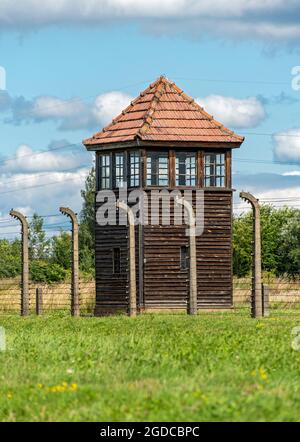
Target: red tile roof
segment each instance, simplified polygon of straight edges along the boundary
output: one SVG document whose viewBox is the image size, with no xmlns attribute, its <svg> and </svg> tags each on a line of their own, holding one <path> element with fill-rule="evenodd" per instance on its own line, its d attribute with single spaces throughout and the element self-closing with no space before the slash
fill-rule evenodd
<svg viewBox="0 0 300 442">
<path fill-rule="evenodd" d="M 242 143 L 244 138 L 231 131 L 218 122 L 191 98 L 172 82 L 164 77 L 161 77 L 144 91 L 116 118 L 107 126 L 101 131 L 83 142 L 85 146 L 91 149 L 95 146 L 110 143 L 133 141 L 138 138 L 145 141 L 188 142 L 203 142 Z"/>
</svg>

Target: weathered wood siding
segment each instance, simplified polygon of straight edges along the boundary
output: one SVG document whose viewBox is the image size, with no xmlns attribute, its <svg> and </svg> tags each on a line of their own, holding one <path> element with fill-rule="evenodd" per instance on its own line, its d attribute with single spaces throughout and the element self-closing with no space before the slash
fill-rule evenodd
<svg viewBox="0 0 300 442">
<path fill-rule="evenodd" d="M 95 314 L 108 314 L 115 313 L 119 311 L 126 312 L 128 305 L 128 292 L 129 288 L 128 279 L 128 245 L 127 230 L 126 226 L 98 226 L 96 222 L 95 231 L 95 259 L 96 281 L 96 299 Z M 118 274 L 113 274 L 113 259 L 112 248 L 120 248 L 120 268 L 121 272 Z M 99 207 L 96 204 L 96 209 Z"/>
<path fill-rule="evenodd" d="M 189 282 L 189 271 L 180 269 L 180 247 L 189 245 L 189 238 L 186 234 L 186 226 L 179 226 L 147 225 L 141 228 L 136 227 L 136 263 L 137 285 L 137 305 L 141 310 L 158 309 L 185 309 L 187 305 Z M 205 190 L 204 219 L 204 231 L 202 235 L 197 237 L 197 264 L 198 308 L 227 308 L 232 306 L 232 192 L 228 190 Z M 108 314 L 128 310 L 128 231 L 126 226 L 96 226 L 96 314 Z M 119 247 L 121 251 L 121 274 L 113 274 L 112 248 Z"/>
<path fill-rule="evenodd" d="M 231 202 L 232 196 L 231 191 L 212 191 L 206 190 L 205 195 L 204 222 L 204 233 L 196 239 L 197 249 L 197 274 L 198 296 L 198 307 L 219 308 L 231 307 L 232 303 L 232 246 L 231 213 L 232 209 Z M 145 309 L 156 308 L 186 308 L 187 304 L 189 284 L 189 275 L 188 270 L 180 270 L 180 247 L 189 244 L 189 238 L 185 235 L 185 226 L 145 226 L 144 231 L 144 289 Z"/>
</svg>

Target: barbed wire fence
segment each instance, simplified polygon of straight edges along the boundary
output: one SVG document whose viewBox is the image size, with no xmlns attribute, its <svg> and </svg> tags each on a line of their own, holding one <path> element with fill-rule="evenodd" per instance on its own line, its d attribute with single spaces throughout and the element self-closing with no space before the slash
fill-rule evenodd
<svg viewBox="0 0 300 442">
<path fill-rule="evenodd" d="M 59 311 L 74 313 L 74 281 L 72 275 L 62 282 L 50 283 L 31 281 L 28 274 L 27 290 L 28 294 L 28 312 L 33 313 L 46 314 L 50 312 Z M 265 297 L 267 293 L 269 308 L 269 315 L 300 316 L 300 279 L 293 279 L 285 277 L 277 278 L 268 274 L 263 274 L 259 283 L 265 287 Z M 24 314 L 24 288 L 23 277 L 20 275 L 14 278 L 4 278 L 0 279 L 0 314 Z M 254 288 L 253 287 L 253 278 L 249 277 L 241 278 L 233 278 L 233 310 L 237 312 L 244 312 L 248 317 L 253 307 Z M 94 279 L 80 278 L 78 274 L 78 290 L 80 313 L 82 315 L 93 315 L 95 304 L 96 294 L 95 283 Z M 58 231 L 71 232 L 70 225 L 70 221 L 66 222 L 58 222 L 50 224 L 46 224 L 46 229 L 52 232 Z M 262 298 L 261 302 L 263 307 L 268 303 L 263 299 L 264 290 L 262 290 Z M 45 219 L 56 216 L 62 216 L 56 214 L 44 215 Z M 12 220 L 12 225 L 17 229 L 17 223 Z M 263 315 L 267 315 L 265 311 Z"/>
</svg>

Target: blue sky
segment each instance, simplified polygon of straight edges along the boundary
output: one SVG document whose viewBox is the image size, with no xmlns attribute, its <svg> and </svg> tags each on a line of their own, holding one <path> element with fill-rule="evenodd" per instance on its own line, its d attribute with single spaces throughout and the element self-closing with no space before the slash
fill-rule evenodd
<svg viewBox="0 0 300 442">
<path fill-rule="evenodd" d="M 155 0 L 152 9 L 147 2 L 133 0 L 83 1 L 58 0 L 51 1 L 22 0 L 14 5 L 6 1 L 0 8 L 0 65 L 6 69 L 6 91 L 0 92 L 0 190 L 2 197 L 0 216 L 5 219 L 12 205 L 22 209 L 29 215 L 36 211 L 43 213 L 54 212 L 61 203 L 72 205 L 79 211 L 81 202 L 79 191 L 92 158 L 79 146 L 56 150 L 49 154 L 40 154 L 35 157 L 31 153 L 62 145 L 76 144 L 102 127 L 133 97 L 162 74 L 173 80 L 187 93 L 195 98 L 213 115 L 240 134 L 245 134 L 246 140 L 241 149 L 234 153 L 234 184 L 236 188 L 253 191 L 263 198 L 285 196 L 293 198 L 299 197 L 300 183 L 300 90 L 293 90 L 291 69 L 300 65 L 300 32 L 298 2 L 293 0 L 269 2 L 234 0 L 231 11 L 223 0 L 218 0 L 212 12 L 206 0 L 199 4 L 191 0 Z M 47 187 L 34 188 L 35 185 L 58 181 L 62 183 Z M 15 155 L 20 156 L 16 161 L 4 161 Z M 287 132 L 287 137 L 272 135 Z"/>
</svg>

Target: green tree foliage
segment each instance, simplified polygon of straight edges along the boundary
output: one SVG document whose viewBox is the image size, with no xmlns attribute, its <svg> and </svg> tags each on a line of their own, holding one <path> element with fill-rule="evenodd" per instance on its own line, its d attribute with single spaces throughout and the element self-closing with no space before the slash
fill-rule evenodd
<svg viewBox="0 0 300 442">
<path fill-rule="evenodd" d="M 59 236 L 54 236 L 51 241 L 51 262 L 59 265 L 63 268 L 67 270 L 71 268 L 71 262 L 72 254 L 71 256 L 72 240 L 71 235 L 67 232 L 62 231 Z"/>
<path fill-rule="evenodd" d="M 294 277 L 300 275 L 300 210 L 292 214 L 290 218 L 284 226 L 281 231 L 280 240 L 281 238 L 281 243 L 279 247 L 279 272 L 284 273 L 290 275 Z"/>
<path fill-rule="evenodd" d="M 16 239 L 12 241 L 4 240 L 0 240 L 0 278 L 6 278 L 15 277 L 19 275 L 21 271 L 21 245 L 20 240 Z"/>
<path fill-rule="evenodd" d="M 46 239 L 46 234 L 43 228 L 43 218 L 39 216 L 35 213 L 33 216 L 32 220 L 29 225 L 29 254 L 31 259 L 35 259 L 44 260 L 48 257 L 49 240 Z"/>
<path fill-rule="evenodd" d="M 283 237 L 288 237 L 288 233 L 284 234 L 288 225 L 294 225 L 290 221 L 295 217 L 299 219 L 299 211 L 285 207 L 280 209 L 276 209 L 268 204 L 261 207 L 261 222 L 262 244 L 262 264 L 263 270 L 279 275 L 284 273 L 291 275 L 291 268 L 289 263 L 292 256 L 297 255 L 297 251 L 292 252 L 289 256 L 288 247 L 282 248 Z M 251 211 L 234 218 L 233 229 L 233 264 L 234 274 L 240 277 L 246 276 L 250 273 L 252 259 L 251 255 L 252 249 L 252 234 L 253 228 Z M 286 243 L 294 250 L 292 245 L 286 238 Z M 300 267 L 298 266 L 298 275 L 300 272 Z M 282 265 L 286 262 L 286 266 Z"/>
<path fill-rule="evenodd" d="M 51 283 L 64 281 L 67 275 L 68 271 L 58 264 L 47 261 L 41 260 L 34 260 L 30 262 L 30 277 L 31 281 L 38 282 L 47 283 Z"/>
<path fill-rule="evenodd" d="M 83 203 L 82 210 L 80 214 L 79 241 L 80 269 L 87 273 L 94 274 L 94 249 L 95 239 L 94 230 L 95 210 L 94 206 L 95 198 L 95 191 L 96 185 L 95 168 L 93 167 L 87 177 L 85 184 L 85 188 L 80 192 L 83 199 Z"/>
</svg>

